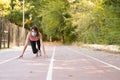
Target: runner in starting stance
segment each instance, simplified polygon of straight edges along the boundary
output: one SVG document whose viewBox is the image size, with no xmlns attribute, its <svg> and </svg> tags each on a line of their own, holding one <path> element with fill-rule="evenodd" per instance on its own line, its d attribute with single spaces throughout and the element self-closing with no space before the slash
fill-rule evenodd
<svg viewBox="0 0 120 80">
<path fill-rule="evenodd" d="M 29 40 L 32 48 L 33 53 L 36 54 L 37 57 L 39 52 L 41 57 L 41 49 L 44 54 L 44 57 L 47 57 L 45 50 L 44 45 L 42 41 L 42 34 L 38 31 L 37 27 L 33 26 L 30 30 L 30 32 L 28 32 L 26 39 L 26 41 L 22 52 L 20 56 L 18 57 L 23 57 L 25 51 L 28 45 L 29 42 Z M 37 43 L 37 48 L 36 46 Z"/>
</svg>

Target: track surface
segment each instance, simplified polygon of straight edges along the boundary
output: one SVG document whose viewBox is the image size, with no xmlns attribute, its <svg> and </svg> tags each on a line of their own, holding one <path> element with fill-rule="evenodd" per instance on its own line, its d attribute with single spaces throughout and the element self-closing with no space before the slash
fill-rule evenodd
<svg viewBox="0 0 120 80">
<path fill-rule="evenodd" d="M 45 47 L 47 55 L 49 56 L 48 58 L 44 58 L 43 56 L 36 57 L 34 56 L 36 55 L 32 54 L 31 47 L 29 46 L 26 51 L 24 57 L 20 59 L 19 59 L 16 57 L 20 55 L 22 48 L 23 47 L 9 49 L 1 50 L 0 51 L 0 80 L 120 80 L 120 75 L 119 77 L 120 71 L 120 55 L 118 54 L 113 54 L 102 51 L 97 51 L 89 49 L 82 48 L 73 46 L 54 46 L 46 45 Z"/>
</svg>

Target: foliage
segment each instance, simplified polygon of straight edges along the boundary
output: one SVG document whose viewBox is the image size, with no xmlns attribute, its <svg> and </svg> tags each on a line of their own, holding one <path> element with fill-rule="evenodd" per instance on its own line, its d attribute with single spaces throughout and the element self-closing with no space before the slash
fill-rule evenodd
<svg viewBox="0 0 120 80">
<path fill-rule="evenodd" d="M 104 44 L 120 44 L 120 40 L 119 42 L 120 36 L 119 32 L 120 28 L 120 25 L 119 27 L 120 23 L 119 24 L 120 20 L 120 10 L 119 12 L 120 6 L 120 2 L 119 0 L 113 1 L 115 0 L 103 0 L 105 1 L 99 0 L 94 0 L 96 1 L 91 0 L 85 1 L 87 0 L 82 0 L 78 2 L 77 2 L 71 5 L 76 6 L 71 10 L 74 11 L 73 17 L 73 21 L 74 25 L 75 25 L 79 28 L 77 28 L 77 32 L 79 33 L 78 40 L 79 41 L 87 43 L 91 43 Z"/>
<path fill-rule="evenodd" d="M 86 43 L 109 44 L 115 44 L 119 45 L 120 43 L 120 31 L 120 0 L 75 0 L 74 2 L 70 3 L 69 4 L 68 0 L 25 0 L 25 28 L 30 29 L 30 27 L 34 25 L 38 26 L 39 30 L 43 33 L 44 37 L 44 40 L 47 40 L 52 39 L 52 41 L 58 40 L 63 42 L 66 43 L 70 43 L 74 41 L 82 42 Z M 11 1 L 9 4 L 5 5 L 0 1 L 0 5 L 1 9 L 0 9 L 3 13 L 4 18 L 6 18 L 12 22 L 20 26 L 22 26 L 22 10 L 23 0 L 11 0 Z"/>
<path fill-rule="evenodd" d="M 67 3 L 63 1 L 53 0 L 54 1 L 50 1 L 45 5 L 44 6 L 43 10 L 41 11 L 42 13 L 41 12 L 42 20 L 42 25 L 45 32 L 48 36 L 48 38 L 51 37 L 54 39 L 57 38 L 57 40 L 62 40 L 60 41 L 65 42 L 70 41 L 71 37 L 65 34 L 69 34 L 71 35 L 72 30 L 70 30 L 71 29 L 71 25 L 73 24 L 69 24 L 69 25 L 67 24 L 71 22 L 70 20 L 66 20 L 70 18 L 70 15 L 67 9 L 69 9 L 69 7 L 68 3 Z M 69 32 L 68 31 L 69 29 Z"/>
</svg>

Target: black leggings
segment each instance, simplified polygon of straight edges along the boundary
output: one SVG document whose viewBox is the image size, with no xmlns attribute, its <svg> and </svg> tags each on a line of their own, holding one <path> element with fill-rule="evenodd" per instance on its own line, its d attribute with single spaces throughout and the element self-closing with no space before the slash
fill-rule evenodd
<svg viewBox="0 0 120 80">
<path fill-rule="evenodd" d="M 40 40 L 36 41 L 31 41 L 30 39 L 30 43 L 32 48 L 32 50 L 35 55 L 38 51 L 39 49 L 40 51 Z M 36 46 L 36 42 L 37 44 L 37 49 Z"/>
</svg>

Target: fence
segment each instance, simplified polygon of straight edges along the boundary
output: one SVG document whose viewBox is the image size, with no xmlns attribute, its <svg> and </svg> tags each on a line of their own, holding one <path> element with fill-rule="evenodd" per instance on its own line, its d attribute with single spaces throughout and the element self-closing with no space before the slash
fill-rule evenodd
<svg viewBox="0 0 120 80">
<path fill-rule="evenodd" d="M 9 48 L 10 47 L 23 45 L 25 41 L 25 36 L 26 36 L 28 31 L 24 29 L 21 29 L 23 28 L 11 23 L 7 20 L 0 18 L 0 49 L 3 48 Z"/>
</svg>

